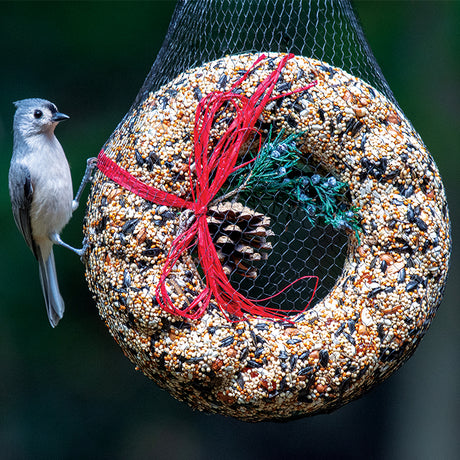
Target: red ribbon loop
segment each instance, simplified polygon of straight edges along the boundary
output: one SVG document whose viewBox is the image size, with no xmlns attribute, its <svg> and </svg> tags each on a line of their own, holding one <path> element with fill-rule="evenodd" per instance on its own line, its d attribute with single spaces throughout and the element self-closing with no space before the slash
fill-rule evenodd
<svg viewBox="0 0 460 460">
<path fill-rule="evenodd" d="M 210 234 L 207 221 L 208 206 L 219 192 L 231 173 L 241 166 L 236 166 L 240 150 L 251 134 L 256 132 L 255 125 L 268 102 L 281 96 L 271 97 L 285 63 L 295 55 L 289 54 L 282 58 L 277 68 L 258 85 L 250 97 L 232 92 L 248 77 L 249 73 L 267 56 L 261 55 L 247 72 L 227 92 L 215 91 L 202 98 L 197 107 L 194 130 L 194 151 L 189 160 L 189 171 L 191 200 L 185 200 L 175 195 L 154 188 L 137 179 L 106 156 L 103 150 L 99 153 L 97 166 L 105 175 L 126 189 L 145 199 L 157 204 L 192 210 L 195 216 L 193 224 L 174 240 L 162 270 L 155 294 L 159 305 L 167 312 L 191 319 L 198 319 L 203 315 L 213 298 L 224 314 L 228 313 L 240 318 L 246 313 L 273 319 L 288 319 L 289 315 L 282 310 L 260 306 L 244 296 L 234 289 L 224 272 Z M 167 287 L 167 280 L 177 262 L 184 252 L 190 249 L 196 242 L 200 263 L 206 278 L 206 286 L 186 308 L 178 308 L 171 299 Z M 225 104 L 230 104 L 235 112 L 234 118 L 211 152 L 209 148 L 212 124 Z M 295 281 L 313 278 L 316 282 L 312 296 L 303 311 L 307 309 L 316 291 L 319 279 L 315 276 L 304 276 Z M 280 95 L 285 96 L 308 89 L 317 83 L 313 82 L 309 86 Z M 193 182 L 191 170 L 192 156 L 194 161 L 196 180 Z M 294 283 L 292 283 L 276 295 L 278 295 Z"/>
</svg>

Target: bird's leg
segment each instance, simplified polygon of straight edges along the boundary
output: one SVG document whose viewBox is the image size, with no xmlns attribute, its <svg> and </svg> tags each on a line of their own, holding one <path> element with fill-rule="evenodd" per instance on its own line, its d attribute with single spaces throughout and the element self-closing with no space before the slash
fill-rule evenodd
<svg viewBox="0 0 460 460">
<path fill-rule="evenodd" d="M 87 160 L 87 164 L 86 169 L 78 190 L 72 203 L 72 211 L 74 211 L 78 208 L 81 195 L 87 183 L 91 181 L 91 176 L 94 169 L 97 163 L 97 157 L 92 157 Z M 59 242 L 55 244 L 60 244 Z"/>
<path fill-rule="evenodd" d="M 83 247 L 80 249 L 75 248 L 64 242 L 61 238 L 58 233 L 53 233 L 50 237 L 50 239 L 54 244 L 59 245 L 70 250 L 78 255 L 83 262 L 84 262 L 84 258 L 86 251 L 88 247 L 88 243 L 85 238 L 83 241 Z"/>
</svg>

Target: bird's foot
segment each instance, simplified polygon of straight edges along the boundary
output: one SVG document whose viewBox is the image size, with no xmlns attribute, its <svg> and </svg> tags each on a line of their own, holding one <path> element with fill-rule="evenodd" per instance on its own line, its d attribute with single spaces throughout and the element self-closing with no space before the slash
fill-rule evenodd
<svg viewBox="0 0 460 460">
<path fill-rule="evenodd" d="M 51 237 L 51 241 L 55 244 L 63 247 L 70 250 L 75 253 L 79 256 L 81 261 L 85 264 L 87 260 L 86 254 L 89 244 L 86 237 L 83 240 L 83 245 L 81 249 L 74 248 L 74 247 L 66 243 L 62 240 L 58 234 L 53 234 Z"/>
</svg>

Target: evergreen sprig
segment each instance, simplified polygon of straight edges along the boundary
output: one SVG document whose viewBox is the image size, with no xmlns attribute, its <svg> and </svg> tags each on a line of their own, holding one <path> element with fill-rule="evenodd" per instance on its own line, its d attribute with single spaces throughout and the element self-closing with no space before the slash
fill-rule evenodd
<svg viewBox="0 0 460 460">
<path fill-rule="evenodd" d="M 285 200 L 294 203 L 302 208 L 309 223 L 313 226 L 317 219 L 322 219 L 326 224 L 330 224 L 336 229 L 346 229 L 354 231 L 358 237 L 359 228 L 358 208 L 350 208 L 344 197 L 349 185 L 338 180 L 333 176 L 324 177 L 311 171 L 301 160 L 301 153 L 297 146 L 297 140 L 303 133 L 292 134 L 283 139 L 283 131 L 272 141 L 267 141 L 262 147 L 254 161 L 233 173 L 238 176 L 238 182 L 236 190 L 243 195 L 265 199 L 277 194 L 279 200 Z"/>
</svg>

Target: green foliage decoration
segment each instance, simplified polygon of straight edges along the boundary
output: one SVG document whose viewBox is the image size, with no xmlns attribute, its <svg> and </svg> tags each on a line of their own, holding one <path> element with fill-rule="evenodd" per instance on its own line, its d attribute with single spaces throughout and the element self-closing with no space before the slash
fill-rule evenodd
<svg viewBox="0 0 460 460">
<path fill-rule="evenodd" d="M 303 210 L 306 219 L 312 227 L 319 221 L 332 225 L 337 230 L 351 230 L 359 237 L 359 221 L 358 208 L 350 206 L 346 198 L 346 194 L 349 189 L 348 184 L 340 181 L 331 175 L 325 176 L 315 173 L 302 160 L 302 154 L 297 146 L 297 141 L 304 133 L 295 133 L 283 138 L 284 131 L 281 131 L 274 140 L 270 140 L 271 132 L 254 160 L 232 173 L 237 176 L 237 183 L 236 192 L 249 199 L 273 200 L 276 194 L 276 199 L 299 207 Z"/>
</svg>

